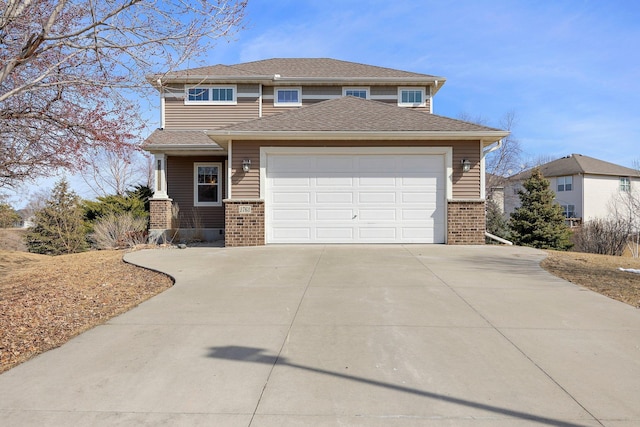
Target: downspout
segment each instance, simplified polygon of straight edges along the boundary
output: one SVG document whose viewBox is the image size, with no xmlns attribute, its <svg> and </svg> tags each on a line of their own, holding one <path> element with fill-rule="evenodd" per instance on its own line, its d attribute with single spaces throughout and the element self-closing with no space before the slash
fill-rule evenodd
<svg viewBox="0 0 640 427">
<path fill-rule="evenodd" d="M 165 124 L 165 101 L 164 92 L 161 80 L 161 77 L 156 80 L 160 90 L 160 116 L 161 114 L 160 121 L 160 128 L 164 130 Z"/>
</svg>

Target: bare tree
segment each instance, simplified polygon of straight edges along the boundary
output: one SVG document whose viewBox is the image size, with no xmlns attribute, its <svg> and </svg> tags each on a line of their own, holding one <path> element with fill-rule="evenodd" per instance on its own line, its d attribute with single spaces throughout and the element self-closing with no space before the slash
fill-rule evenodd
<svg viewBox="0 0 640 427">
<path fill-rule="evenodd" d="M 521 172 L 524 168 L 524 164 L 522 158 L 523 154 L 520 143 L 513 133 L 514 129 L 517 123 L 517 116 L 515 111 L 511 110 L 504 114 L 498 123 L 497 128 L 512 132 L 502 140 L 502 146 L 498 149 L 488 154 L 486 158 L 485 169 L 487 173 L 486 182 L 486 187 L 488 191 L 493 187 L 499 185 L 503 179 L 511 175 Z M 485 126 L 489 126 L 489 120 L 482 116 L 473 116 L 463 113 L 457 117 L 461 120 Z"/>
<path fill-rule="evenodd" d="M 80 171 L 80 176 L 87 185 L 96 196 L 119 195 L 123 195 L 136 185 L 143 185 L 150 186 L 150 177 L 148 169 L 150 156 L 139 151 L 135 151 L 130 153 L 124 153 L 102 149 L 94 149 L 87 161 L 87 166 Z"/>
<path fill-rule="evenodd" d="M 149 90 L 144 79 L 145 75 L 169 71 L 210 49 L 217 38 L 230 36 L 237 28 L 243 17 L 246 1 L 166 0 L 90 0 L 83 2 L 64 0 L 6 0 L 0 3 L 0 81 L 0 187 L 15 187 L 23 180 L 48 174 L 59 168 L 77 171 L 87 164 L 86 154 L 97 148 L 126 153 L 136 142 L 141 126 L 133 96 L 123 96 L 127 90 L 140 95 Z"/>
</svg>

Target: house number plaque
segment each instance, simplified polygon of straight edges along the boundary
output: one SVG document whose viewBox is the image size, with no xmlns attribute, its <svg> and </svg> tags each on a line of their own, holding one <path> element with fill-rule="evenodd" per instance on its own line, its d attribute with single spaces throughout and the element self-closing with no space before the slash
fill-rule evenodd
<svg viewBox="0 0 640 427">
<path fill-rule="evenodd" d="M 240 214 L 251 214 L 252 210 L 252 206 L 250 205 L 240 205 L 238 208 L 239 215 Z"/>
</svg>

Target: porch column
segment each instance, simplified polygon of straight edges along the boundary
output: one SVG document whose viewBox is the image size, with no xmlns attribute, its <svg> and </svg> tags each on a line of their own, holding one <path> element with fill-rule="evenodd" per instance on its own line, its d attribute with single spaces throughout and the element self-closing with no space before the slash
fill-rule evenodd
<svg viewBox="0 0 640 427">
<path fill-rule="evenodd" d="M 166 154 L 162 153 L 154 153 L 154 192 L 153 199 L 168 199 L 166 177 Z"/>
</svg>

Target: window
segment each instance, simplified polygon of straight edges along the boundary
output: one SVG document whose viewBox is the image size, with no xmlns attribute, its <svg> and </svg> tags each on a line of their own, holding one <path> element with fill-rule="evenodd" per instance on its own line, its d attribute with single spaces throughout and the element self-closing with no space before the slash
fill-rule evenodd
<svg viewBox="0 0 640 427">
<path fill-rule="evenodd" d="M 237 104 L 236 93 L 236 85 L 231 86 L 200 86 L 187 88 L 187 92 L 185 100 L 185 104 L 203 104 L 207 105 L 230 104 Z"/>
<path fill-rule="evenodd" d="M 620 191 L 625 192 L 630 192 L 631 190 L 631 185 L 630 178 L 628 177 L 621 177 L 619 178 L 620 186 Z"/>
<path fill-rule="evenodd" d="M 209 101 L 209 94 L 210 92 L 208 88 L 189 88 L 188 91 L 188 100 L 191 101 Z"/>
<path fill-rule="evenodd" d="M 302 106 L 301 97 L 301 88 L 283 88 L 281 89 L 276 89 L 275 92 L 274 102 L 274 106 Z"/>
<path fill-rule="evenodd" d="M 557 190 L 558 192 L 567 191 L 572 191 L 572 176 L 567 176 L 563 177 L 558 177 L 557 180 Z"/>
<path fill-rule="evenodd" d="M 233 101 L 233 92 L 234 92 L 232 88 L 220 88 L 214 87 L 212 90 L 213 95 L 212 97 L 213 101 Z"/>
<path fill-rule="evenodd" d="M 565 218 L 575 218 L 575 205 L 561 205 Z"/>
<path fill-rule="evenodd" d="M 398 106 L 418 107 L 422 107 L 426 106 L 425 88 L 398 88 Z"/>
<path fill-rule="evenodd" d="M 194 206 L 221 206 L 221 194 L 220 190 L 221 186 L 220 179 L 221 163 L 194 163 Z"/>
<path fill-rule="evenodd" d="M 358 87 L 354 87 L 352 88 L 343 88 L 343 96 L 351 96 L 360 98 L 365 99 L 369 99 L 369 89 L 364 87 L 360 88 Z"/>
</svg>

